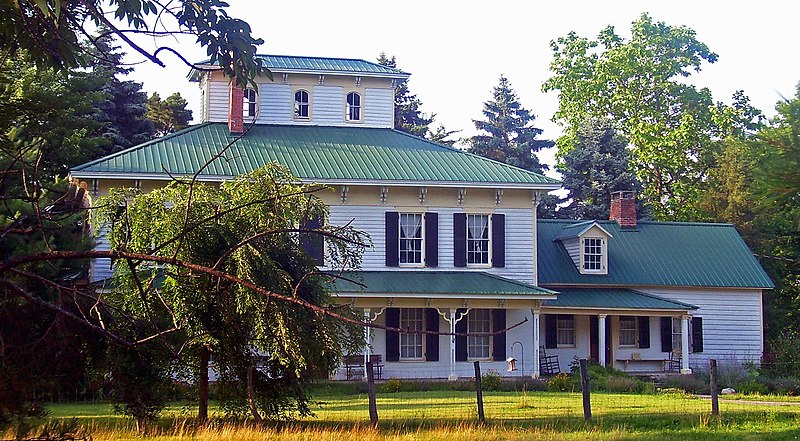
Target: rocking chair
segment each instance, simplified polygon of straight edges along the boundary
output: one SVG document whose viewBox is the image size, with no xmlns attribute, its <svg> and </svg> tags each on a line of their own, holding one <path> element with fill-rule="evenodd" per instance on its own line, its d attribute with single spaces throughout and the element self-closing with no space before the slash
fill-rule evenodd
<svg viewBox="0 0 800 441">
<path fill-rule="evenodd" d="M 545 348 L 540 346 L 540 373 L 543 375 L 553 375 L 561 373 L 558 355 L 546 355 Z"/>
</svg>

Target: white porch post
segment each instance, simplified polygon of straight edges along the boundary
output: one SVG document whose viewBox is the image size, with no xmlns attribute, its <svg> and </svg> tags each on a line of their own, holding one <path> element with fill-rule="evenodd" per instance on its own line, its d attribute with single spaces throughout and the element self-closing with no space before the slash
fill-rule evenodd
<svg viewBox="0 0 800 441">
<path fill-rule="evenodd" d="M 456 310 L 451 308 L 450 313 L 450 318 L 449 320 L 451 337 L 450 342 L 450 372 L 448 380 L 453 381 L 458 379 L 455 369 L 456 347 L 456 338 L 455 334 L 456 330 Z"/>
<path fill-rule="evenodd" d="M 606 320 L 607 314 L 598 314 L 598 361 L 601 366 L 606 366 Z"/>
<path fill-rule="evenodd" d="M 681 318 L 681 374 L 691 374 L 692 371 L 689 366 L 689 316 L 684 314 Z"/>
<path fill-rule="evenodd" d="M 532 309 L 533 319 L 533 361 L 532 378 L 537 380 L 540 376 L 540 309 Z"/>
<path fill-rule="evenodd" d="M 365 373 L 364 377 L 366 380 L 366 375 L 367 369 L 366 365 L 370 358 L 371 329 L 369 326 L 365 326 L 365 344 L 363 353 L 364 357 L 364 371 Z M 363 312 L 364 318 L 364 322 L 368 325 L 371 321 L 370 316 L 371 312 L 370 308 L 364 308 Z"/>
</svg>

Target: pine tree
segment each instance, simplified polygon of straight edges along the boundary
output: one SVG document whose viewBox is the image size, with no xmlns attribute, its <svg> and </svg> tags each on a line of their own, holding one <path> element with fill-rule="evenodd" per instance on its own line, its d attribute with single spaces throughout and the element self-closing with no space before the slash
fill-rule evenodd
<svg viewBox="0 0 800 441">
<path fill-rule="evenodd" d="M 584 121 L 577 131 L 573 148 L 563 158 L 563 164 L 557 167 L 562 174 L 563 185 L 569 192 L 568 197 L 571 201 L 570 205 L 564 208 L 568 217 L 578 219 L 608 219 L 612 191 L 641 191 L 641 185 L 629 166 L 631 155 L 627 148 L 628 142 L 618 133 L 611 120 L 590 118 Z M 637 211 L 640 215 L 645 214 L 641 207 Z"/>
<path fill-rule="evenodd" d="M 421 103 L 417 96 L 409 91 L 407 81 L 403 81 L 396 87 L 395 94 L 395 103 L 394 107 L 395 115 L 395 129 L 414 135 L 421 137 L 427 137 L 430 132 L 429 126 L 434 120 L 435 114 L 426 114 L 420 111 Z M 397 68 L 396 58 L 393 56 L 389 59 L 383 51 L 378 57 L 377 62 L 382 65 L 391 68 Z"/>
<path fill-rule="evenodd" d="M 535 172 L 540 173 L 546 168 L 539 163 L 535 153 L 544 148 L 552 147 L 554 143 L 549 140 L 535 139 L 543 131 L 532 126 L 535 116 L 521 105 L 507 78 L 501 75 L 498 84 L 493 91 L 493 99 L 484 103 L 483 113 L 487 120 L 472 120 L 476 128 L 489 135 L 476 135 L 469 139 L 469 148 L 472 153 Z"/>
</svg>

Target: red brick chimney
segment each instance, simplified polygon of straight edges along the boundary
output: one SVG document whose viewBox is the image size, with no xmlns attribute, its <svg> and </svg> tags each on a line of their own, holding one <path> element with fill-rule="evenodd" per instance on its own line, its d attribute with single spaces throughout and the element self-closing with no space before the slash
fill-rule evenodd
<svg viewBox="0 0 800 441">
<path fill-rule="evenodd" d="M 235 85 L 234 79 L 229 84 L 229 106 L 228 117 L 229 129 L 232 134 L 241 134 L 244 130 L 243 105 L 243 89 Z"/>
<path fill-rule="evenodd" d="M 631 191 L 620 191 L 612 193 L 609 220 L 616 220 L 620 227 L 627 228 L 635 228 L 637 225 L 637 217 L 635 192 Z"/>
</svg>

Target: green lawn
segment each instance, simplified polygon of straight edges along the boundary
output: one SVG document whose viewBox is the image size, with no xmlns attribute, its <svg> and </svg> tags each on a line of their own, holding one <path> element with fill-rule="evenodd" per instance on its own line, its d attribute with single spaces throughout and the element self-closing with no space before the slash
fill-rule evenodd
<svg viewBox="0 0 800 441">
<path fill-rule="evenodd" d="M 382 430 L 376 432 L 369 427 L 366 395 L 320 395 L 315 397 L 314 416 L 295 423 L 256 428 L 243 423 L 226 423 L 220 417 L 205 427 L 197 427 L 192 419 L 195 409 L 175 404 L 166 409 L 153 437 L 160 440 L 196 439 L 321 440 L 356 439 L 360 441 L 387 440 L 439 440 L 456 441 L 474 439 L 615 440 L 688 439 L 720 440 L 800 439 L 800 406 L 789 404 L 778 406 L 754 405 L 731 401 L 721 401 L 722 417 L 718 422 L 710 417 L 710 401 L 679 394 L 642 395 L 597 393 L 592 394 L 593 422 L 584 423 L 580 394 L 540 392 L 485 392 L 486 425 L 475 424 L 476 410 L 474 393 L 458 391 L 380 393 L 377 401 Z M 109 404 L 53 404 L 48 407 L 51 419 L 64 420 L 75 418 L 91 432 L 95 441 L 137 439 L 129 420 L 114 414 Z"/>
</svg>

